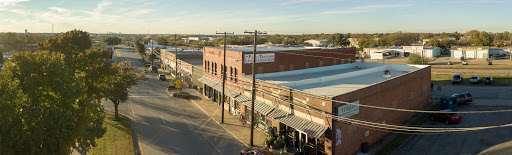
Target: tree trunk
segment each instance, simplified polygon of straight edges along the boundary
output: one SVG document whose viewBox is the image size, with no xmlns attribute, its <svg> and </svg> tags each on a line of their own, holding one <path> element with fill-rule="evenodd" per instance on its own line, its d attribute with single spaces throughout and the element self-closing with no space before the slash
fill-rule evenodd
<svg viewBox="0 0 512 155">
<path fill-rule="evenodd" d="M 114 101 L 115 109 L 115 116 L 114 120 L 118 121 L 119 120 L 118 113 L 118 109 L 119 101 Z"/>
</svg>

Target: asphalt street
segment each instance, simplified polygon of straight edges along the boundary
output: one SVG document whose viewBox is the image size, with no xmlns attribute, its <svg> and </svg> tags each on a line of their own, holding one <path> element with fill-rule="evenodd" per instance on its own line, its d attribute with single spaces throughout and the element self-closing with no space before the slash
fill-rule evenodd
<svg viewBox="0 0 512 155">
<path fill-rule="evenodd" d="M 169 97 L 165 90 L 170 81 L 161 81 L 157 79 L 158 73 L 147 73 L 148 80 L 141 82 L 133 87 L 128 101 L 119 105 L 119 112 L 127 116 L 134 117 L 139 135 L 139 140 L 142 154 L 154 155 L 161 154 L 239 154 L 239 151 L 246 146 L 240 142 L 195 105 L 185 100 Z M 136 71 L 140 73 L 142 69 L 146 69 L 139 57 L 134 50 L 122 46 L 116 50 L 118 54 L 118 60 L 131 60 L 136 66 L 141 67 Z M 105 110 L 114 111 L 114 107 L 112 103 L 108 101 L 105 104 Z"/>
</svg>

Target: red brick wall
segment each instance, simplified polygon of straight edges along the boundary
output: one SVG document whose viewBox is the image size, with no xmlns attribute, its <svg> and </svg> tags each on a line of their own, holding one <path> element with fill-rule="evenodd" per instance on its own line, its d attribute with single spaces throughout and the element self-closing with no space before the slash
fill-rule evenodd
<svg viewBox="0 0 512 155">
<path fill-rule="evenodd" d="M 275 62 L 257 63 L 257 67 L 256 70 L 260 70 L 264 73 L 270 73 L 284 71 L 297 70 L 324 66 L 328 66 L 348 63 L 355 62 L 356 48 L 338 48 L 336 49 L 314 49 L 300 50 L 280 51 L 258 52 L 256 53 L 275 53 Z M 228 74 L 229 76 L 230 66 L 238 69 L 239 78 L 243 72 L 246 76 L 252 74 L 252 64 L 245 64 L 243 59 L 246 54 L 252 54 L 252 52 L 246 52 L 227 50 L 226 57 L 226 63 L 228 67 Z M 212 47 L 204 47 L 204 61 L 215 62 L 217 63 L 217 72 L 220 73 L 221 65 L 223 62 L 223 49 Z M 309 67 L 306 67 L 306 63 L 309 63 Z M 182 58 L 180 54 L 179 58 Z M 202 65 L 206 67 L 206 64 Z"/>
<path fill-rule="evenodd" d="M 359 104 L 371 105 L 375 106 L 402 109 L 421 109 L 430 103 L 431 91 L 430 92 L 431 74 L 431 68 L 427 67 L 416 72 L 406 74 L 402 76 L 389 81 L 385 81 L 379 84 L 364 88 L 360 90 L 336 97 L 336 100 L 348 102 L 359 100 Z M 360 127 L 353 124 L 351 125 L 345 124 L 338 121 L 334 121 L 334 129 L 341 127 L 342 135 L 342 141 L 341 145 L 333 148 L 333 152 L 336 154 L 355 154 L 361 150 L 361 143 L 367 142 L 371 145 L 387 134 L 387 132 L 379 131 Z M 400 124 L 413 115 L 413 113 L 376 109 L 375 108 L 359 107 L 359 113 L 349 118 L 378 123 L 382 123 L 384 120 L 386 124 Z M 342 103 L 333 103 L 333 110 L 337 112 L 337 107 L 343 105 Z M 331 130 L 329 137 L 335 137 L 335 130 Z M 365 132 L 369 130 L 369 136 L 365 137 Z M 333 145 L 335 145 L 335 141 L 333 141 Z"/>
</svg>

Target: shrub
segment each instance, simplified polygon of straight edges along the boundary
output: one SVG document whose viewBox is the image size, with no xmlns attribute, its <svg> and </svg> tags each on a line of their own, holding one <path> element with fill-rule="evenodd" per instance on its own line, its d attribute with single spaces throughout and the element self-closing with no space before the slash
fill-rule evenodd
<svg viewBox="0 0 512 155">
<path fill-rule="evenodd" d="M 421 56 L 422 55 L 416 54 L 411 54 L 410 56 L 409 54 L 408 60 L 408 64 L 422 64 L 423 61 L 425 63 L 423 64 L 428 64 L 428 58 L 424 57 L 423 56 L 423 60 Z"/>
</svg>

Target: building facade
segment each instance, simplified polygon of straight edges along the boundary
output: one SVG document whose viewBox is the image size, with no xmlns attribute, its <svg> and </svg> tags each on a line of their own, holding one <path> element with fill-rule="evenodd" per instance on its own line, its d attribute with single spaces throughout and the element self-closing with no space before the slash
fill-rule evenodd
<svg viewBox="0 0 512 155">
<path fill-rule="evenodd" d="M 178 74 L 176 75 L 176 53 L 171 49 L 161 49 L 161 67 L 166 71 L 171 74 L 171 75 L 180 77 L 183 87 L 194 88 L 202 88 L 203 85 L 198 80 L 202 75 L 203 54 L 202 51 L 194 50 L 183 50 L 177 51 L 178 57 L 177 66 Z"/>
<path fill-rule="evenodd" d="M 489 46 L 455 46 L 451 48 L 451 58 L 454 59 L 482 59 L 489 58 Z"/>
<path fill-rule="evenodd" d="M 425 57 L 430 57 L 428 58 L 436 57 L 440 55 L 441 55 L 441 49 L 438 47 L 413 46 L 412 46 L 392 46 L 388 47 L 378 47 L 364 48 L 363 50 L 363 54 L 368 55 L 373 59 L 383 59 L 395 57 L 407 57 L 411 54 L 417 54 L 422 55 Z"/>
<path fill-rule="evenodd" d="M 361 148 L 361 143 L 367 142 L 371 145 L 388 133 L 382 131 L 369 129 L 345 122 L 331 116 L 337 116 L 379 123 L 400 124 L 413 114 L 355 106 L 343 103 L 361 104 L 404 109 L 419 109 L 427 105 L 430 100 L 430 66 L 369 63 L 361 62 L 355 62 L 355 48 L 327 49 L 279 48 L 273 48 L 258 48 L 256 64 L 256 98 L 254 107 L 256 123 L 255 127 L 271 136 L 282 136 L 290 142 L 288 146 L 296 148 L 300 151 L 308 150 L 313 153 L 324 154 L 356 154 Z M 228 48 L 226 55 L 226 65 L 223 64 L 223 48 L 204 47 L 203 76 L 198 80 L 204 83 L 204 94 L 220 105 L 225 104 L 225 108 L 234 115 L 239 115 L 241 121 L 250 121 L 251 102 L 252 48 Z M 222 84 L 221 72 L 226 69 L 226 103 L 220 103 Z"/>
</svg>

